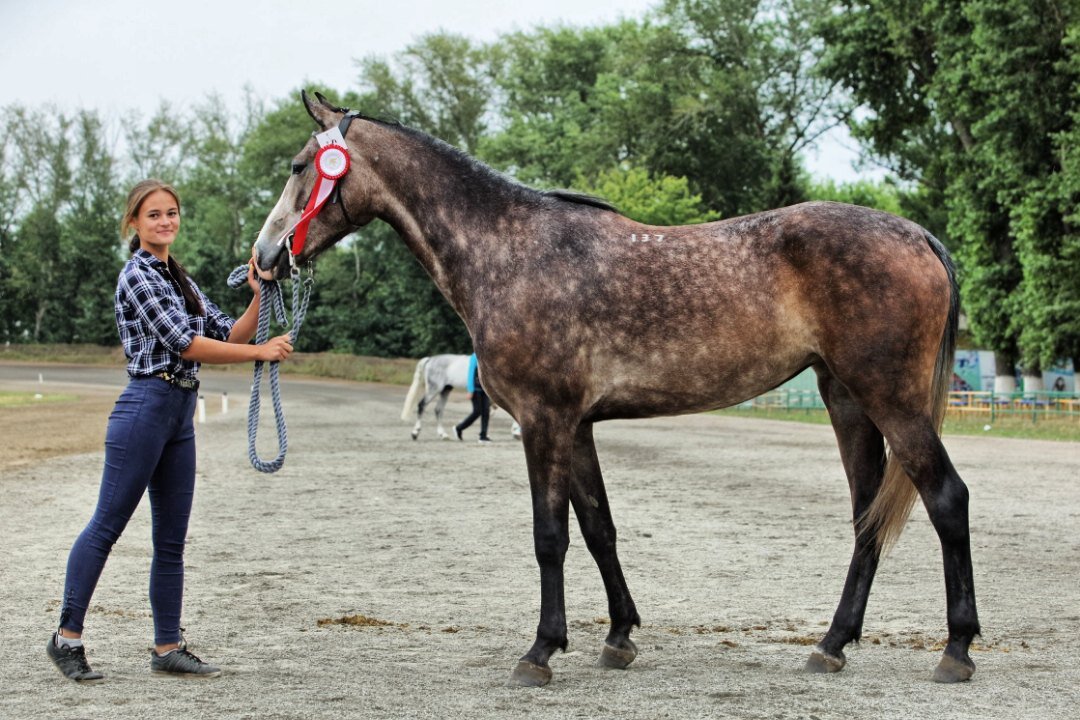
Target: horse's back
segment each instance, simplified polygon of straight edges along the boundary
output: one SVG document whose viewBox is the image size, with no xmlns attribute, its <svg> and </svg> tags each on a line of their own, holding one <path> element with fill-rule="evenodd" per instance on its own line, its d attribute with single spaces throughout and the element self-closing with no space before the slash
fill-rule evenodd
<svg viewBox="0 0 1080 720">
<path fill-rule="evenodd" d="M 858 375 L 880 365 L 894 371 L 897 357 L 931 367 L 944 330 L 950 299 L 950 280 L 928 233 L 918 225 L 888 213 L 837 203 L 808 203 L 713 223 L 665 228 L 643 226 L 611 213 L 592 212 L 574 251 L 550 252 L 535 271 L 521 277 L 497 302 L 507 312 L 483 330 L 482 341 L 510 342 L 497 353 L 517 385 L 535 384 L 534 392 L 563 392 L 567 397 L 582 396 L 596 418 L 672 414 L 732 405 L 771 389 L 808 366 L 823 363 L 854 383 Z M 560 369 L 533 377 L 528 365 Z"/>
<path fill-rule="evenodd" d="M 446 386 L 464 388 L 467 383 L 469 355 L 447 354 L 431 356 L 426 367 L 427 383 L 432 390 L 441 390 Z"/>
</svg>

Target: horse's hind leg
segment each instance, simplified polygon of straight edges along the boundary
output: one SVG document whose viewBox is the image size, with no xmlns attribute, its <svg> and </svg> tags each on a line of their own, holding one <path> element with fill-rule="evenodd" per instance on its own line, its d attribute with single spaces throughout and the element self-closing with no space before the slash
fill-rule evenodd
<svg viewBox="0 0 1080 720">
<path fill-rule="evenodd" d="M 819 387 L 829 413 L 837 439 L 851 494 L 853 516 L 856 520 L 867 510 L 881 485 L 884 472 L 885 449 L 882 434 L 853 399 L 848 390 L 825 370 L 819 369 Z M 856 533 L 855 546 L 841 598 L 829 629 L 808 660 L 806 670 L 812 672 L 836 672 L 842 669 L 846 662 L 843 650 L 847 643 L 860 639 L 867 601 L 881 554 L 874 538 L 868 533 Z"/>
<path fill-rule="evenodd" d="M 440 439 L 446 439 L 449 437 L 442 424 L 442 415 L 450 394 L 452 390 L 452 386 L 447 386 L 441 390 L 435 405 L 434 413 L 436 418 L 437 426 L 437 434 Z"/>
<path fill-rule="evenodd" d="M 432 393 L 425 391 L 425 395 L 419 400 L 417 408 L 417 419 L 411 434 L 413 440 L 417 439 L 421 431 L 422 423 L 422 415 L 427 406 L 435 396 Z"/>
<path fill-rule="evenodd" d="M 579 429 L 575 438 L 573 469 L 570 487 L 570 498 L 587 545 L 599 569 L 607 593 L 611 626 L 599 660 L 602 666 L 623 669 L 636 658 L 637 649 L 629 636 L 633 626 L 640 626 L 640 619 L 624 578 L 616 550 L 616 534 L 595 449 L 591 424 L 584 424 Z"/>
<path fill-rule="evenodd" d="M 427 403 L 427 398 L 421 398 L 418 404 L 417 417 L 413 430 L 411 432 L 411 436 L 413 440 L 417 440 L 422 428 L 422 415 Z"/>
<path fill-rule="evenodd" d="M 934 673 L 934 680 L 940 682 L 955 682 L 967 680 L 974 674 L 975 666 L 969 655 L 970 644 L 980 630 L 975 601 L 969 530 L 968 489 L 954 468 L 942 443 L 929 419 L 922 420 L 900 415 L 878 423 L 888 439 L 892 451 L 917 489 L 941 544 L 946 588 L 948 640 L 943 656 Z"/>
</svg>

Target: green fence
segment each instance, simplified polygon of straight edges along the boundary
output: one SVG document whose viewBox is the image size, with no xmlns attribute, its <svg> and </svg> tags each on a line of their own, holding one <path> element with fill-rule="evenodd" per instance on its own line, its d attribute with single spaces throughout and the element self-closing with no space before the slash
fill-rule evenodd
<svg viewBox="0 0 1080 720">
<path fill-rule="evenodd" d="M 1006 393 L 996 393 L 989 391 L 972 391 L 968 392 L 949 392 L 948 413 L 960 416 L 984 416 L 991 422 L 1000 417 L 1013 417 L 1037 422 L 1041 419 L 1074 419 L 1080 423 L 1080 396 L 1076 393 L 1048 391 L 1037 391 Z M 742 408 L 754 408 L 778 410 L 809 410 L 824 409 L 824 404 L 816 387 L 816 379 L 813 373 L 808 371 L 803 373 L 777 388 L 743 404 Z"/>
<path fill-rule="evenodd" d="M 971 392 L 951 392 L 949 396 L 949 412 L 960 414 L 982 414 L 993 420 L 1000 416 L 1020 416 L 1037 423 L 1040 419 L 1065 417 L 1080 420 L 1080 397 L 1073 393 L 1046 391 L 1003 393 L 995 393 L 991 391 L 973 391 Z"/>
</svg>

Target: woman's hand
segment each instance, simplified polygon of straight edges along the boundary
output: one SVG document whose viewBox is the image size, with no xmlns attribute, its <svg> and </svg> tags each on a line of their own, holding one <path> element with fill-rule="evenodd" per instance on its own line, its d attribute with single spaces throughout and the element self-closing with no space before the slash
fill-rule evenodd
<svg viewBox="0 0 1080 720">
<path fill-rule="evenodd" d="M 293 350 L 292 342 L 288 334 L 284 334 L 270 339 L 263 344 L 254 346 L 257 352 L 257 359 L 262 361 L 275 362 L 279 362 L 284 360 L 290 355 Z"/>
<path fill-rule="evenodd" d="M 248 265 L 247 283 L 257 298 L 259 297 L 260 289 L 259 279 L 256 273 L 254 261 L 250 261 Z"/>
<path fill-rule="evenodd" d="M 252 249 L 252 256 L 248 264 L 248 272 L 246 280 L 249 286 L 255 294 L 256 298 L 259 298 L 260 286 L 259 279 L 256 271 L 255 248 L 253 244 Z"/>
</svg>

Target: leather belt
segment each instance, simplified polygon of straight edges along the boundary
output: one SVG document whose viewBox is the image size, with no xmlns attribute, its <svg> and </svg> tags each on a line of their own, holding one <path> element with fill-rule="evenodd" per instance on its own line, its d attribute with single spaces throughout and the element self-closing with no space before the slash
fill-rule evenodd
<svg viewBox="0 0 1080 720">
<path fill-rule="evenodd" d="M 188 379 L 175 376 L 167 372 L 162 372 L 151 376 L 157 378 L 164 380 L 170 384 L 179 388 L 190 391 L 197 391 L 200 385 L 200 381 L 196 379 Z"/>
</svg>

